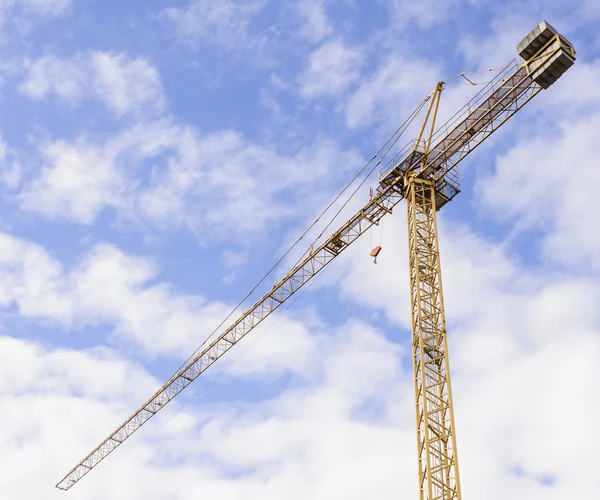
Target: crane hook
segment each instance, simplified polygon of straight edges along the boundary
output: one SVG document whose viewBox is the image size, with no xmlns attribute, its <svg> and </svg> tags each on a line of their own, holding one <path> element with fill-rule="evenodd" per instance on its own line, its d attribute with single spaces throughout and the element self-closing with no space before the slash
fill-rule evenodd
<svg viewBox="0 0 600 500">
<path fill-rule="evenodd" d="M 374 263 L 377 264 L 377 257 L 382 249 L 381 246 L 377 246 L 370 252 L 370 256 L 374 258 Z"/>
</svg>

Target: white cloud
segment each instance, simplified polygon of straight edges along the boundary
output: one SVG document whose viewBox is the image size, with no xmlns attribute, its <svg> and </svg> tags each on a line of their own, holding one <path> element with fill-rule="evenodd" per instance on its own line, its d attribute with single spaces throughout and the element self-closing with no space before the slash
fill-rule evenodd
<svg viewBox="0 0 600 500">
<path fill-rule="evenodd" d="M 395 54 L 387 57 L 372 77 L 363 79 L 346 103 L 346 123 L 351 128 L 367 126 L 379 122 L 390 123 L 396 128 L 399 124 L 399 117 L 406 117 L 423 99 L 439 80 L 439 69 L 426 60 L 412 59 L 404 59 Z M 415 85 L 415 75 L 419 75 L 419 81 L 423 85 Z"/>
<path fill-rule="evenodd" d="M 480 178 L 477 187 L 479 197 L 491 215 L 502 221 L 515 221 L 520 232 L 526 229 L 542 229 L 543 235 L 541 241 L 544 257 L 549 261 L 582 268 L 600 268 L 600 222 L 594 215 L 596 208 L 596 194 L 600 188 L 600 163 L 590 151 L 594 151 L 597 139 L 595 131 L 600 127 L 600 110 L 595 106 L 594 91 L 587 87 L 593 76 L 599 77 L 598 66 L 581 64 L 580 68 L 569 72 L 556 84 L 537 98 L 546 102 L 542 114 L 562 118 L 558 129 L 545 130 L 538 127 L 536 135 L 520 142 L 498 158 L 495 171 Z"/>
<path fill-rule="evenodd" d="M 365 403 L 377 401 L 386 413 L 397 390 L 399 371 L 396 348 L 368 325 L 351 321 L 320 345 L 319 354 L 310 359 L 313 381 L 302 387 L 284 389 L 280 396 L 250 404 L 239 401 L 226 407 L 219 404 L 204 404 L 182 414 L 161 428 L 156 420 L 147 424 L 155 434 L 128 454 L 122 453 L 140 439 L 135 436 L 74 488 L 69 494 L 95 499 L 125 495 L 132 500 L 144 498 L 185 498 L 191 488 L 199 487 L 221 498 L 236 498 L 243 492 L 247 498 L 279 498 L 285 492 L 289 498 L 304 498 L 307 491 L 316 499 L 328 498 L 333 487 L 345 490 L 345 498 L 358 499 L 377 481 L 381 491 L 399 491 L 410 483 L 411 475 L 393 473 L 398 467 L 410 469 L 400 449 L 412 448 L 412 434 L 375 422 L 364 411 L 359 418 L 353 413 Z M 0 364 L 0 427 L 4 445 L 0 453 L 0 462 L 5 467 L 0 486 L 8 497 L 25 498 L 43 495 L 48 498 L 65 494 L 50 488 L 86 452 L 92 447 L 132 409 L 131 400 L 138 400 L 152 389 L 153 381 L 147 374 L 110 353 L 95 351 L 79 353 L 68 350 L 45 350 L 36 344 L 0 337 L 1 355 L 9 362 Z M 26 367 L 30 375 L 14 382 L 10 375 L 18 367 Z M 167 407 L 162 413 L 163 421 L 177 408 Z M 242 474 L 232 479 L 231 472 L 242 470 Z M 312 477 L 311 484 L 306 483 L 307 474 Z M 32 475 L 37 481 L 25 481 Z"/>
<path fill-rule="evenodd" d="M 87 326 L 102 325 L 112 329 L 116 338 L 143 347 L 148 354 L 187 354 L 203 340 L 226 314 L 228 306 L 218 303 L 209 303 L 202 297 L 177 293 L 168 283 L 151 284 L 159 272 L 150 260 L 125 254 L 115 247 L 103 243 L 94 247 L 76 267 L 65 269 L 40 246 L 4 234 L 0 235 L 2 284 L 0 288 L 0 306 L 7 308 L 15 306 L 22 317 L 58 325 L 67 330 L 80 330 L 83 335 Z"/>
<path fill-rule="evenodd" d="M 195 486 L 221 498 L 235 498 L 243 493 L 248 498 L 330 498 L 332 490 L 354 500 L 368 496 L 375 486 L 390 496 L 416 490 L 412 374 L 407 354 L 377 331 L 363 322 L 349 321 L 330 332 L 325 325 L 313 331 L 308 355 L 290 385 L 273 397 L 250 403 L 243 397 L 223 403 L 199 403 L 162 427 L 151 421 L 141 433 L 155 433 L 126 456 L 122 452 L 141 441 L 136 436 L 69 492 L 92 500 L 126 494 L 128 498 L 184 498 Z M 598 482 L 580 482 L 581 473 L 592 476 L 598 440 L 593 434 L 584 439 L 572 438 L 574 410 L 582 429 L 593 427 L 599 404 L 590 397 L 600 373 L 595 360 L 600 353 L 598 310 L 583 305 L 578 298 L 600 293 L 598 284 L 560 281 L 531 292 L 518 285 L 519 300 L 512 303 L 494 300 L 472 280 L 474 273 L 460 287 L 471 292 L 475 313 L 450 333 L 463 493 L 477 494 L 498 483 L 490 500 L 510 498 L 563 498 L 574 491 L 584 497 L 594 491 Z M 18 469 L 2 476 L 2 490 L 18 498 L 37 495 L 60 477 L 111 429 L 135 408 L 130 399 L 142 400 L 151 393 L 152 378 L 110 355 L 100 360 L 97 352 L 45 351 L 38 346 L 4 338 L 1 352 L 9 361 L 0 364 L 0 420 L 5 444 L 0 454 L 6 470 Z M 248 376 L 281 356 L 280 352 L 266 350 L 262 364 L 253 361 L 234 376 Z M 397 254 L 379 263 L 398 275 Z M 376 290 L 367 285 L 363 291 L 383 297 L 390 293 L 387 285 Z M 28 376 L 14 381 L 15 366 L 26 367 Z M 40 481 L 23 481 L 22 464 Z M 543 477 L 555 477 L 552 487 L 540 484 Z M 36 459 L 53 452 L 53 462 Z M 269 340 L 265 337 L 240 360 Z M 493 262 L 480 262 L 475 268 L 494 266 Z M 172 415 L 175 408 L 165 408 L 163 418 Z M 218 384 L 210 390 L 220 401 Z M 444 258 L 446 269 L 454 264 L 452 258 Z M 512 472 L 518 465 L 523 472 L 520 478 Z M 46 376 L 40 386 L 38 372 Z M 393 287 L 403 282 L 399 274 Z M 108 380 L 95 374 L 111 374 Z M 350 259 L 347 268 L 358 265 Z"/>
<path fill-rule="evenodd" d="M 600 264 L 597 255 L 600 248 L 600 240 L 597 236 L 600 226 L 592 214 L 594 210 L 594 194 L 600 187 L 597 161 L 589 152 L 595 149 L 594 129 L 600 126 L 600 109 L 597 104 L 599 95 L 594 83 L 600 75 L 600 66 L 597 61 L 591 61 L 578 44 L 578 27 L 595 19 L 593 9 L 583 2 L 574 7 L 559 22 L 553 17 L 564 11 L 564 3 L 549 2 L 543 15 L 574 44 L 579 59 L 574 66 L 549 89 L 541 92 L 532 105 L 512 127 L 517 127 L 515 137 L 519 139 L 498 154 L 495 171 L 481 174 L 476 187 L 477 196 L 489 215 L 500 221 L 515 223 L 514 237 L 530 229 L 542 234 L 538 240 L 544 261 L 583 269 L 590 266 L 597 269 Z M 504 11 L 492 19 L 489 31 L 483 37 L 463 39 L 460 45 L 468 60 L 480 66 L 513 56 L 515 44 L 541 20 L 539 8 L 529 4 L 518 15 Z"/>
<path fill-rule="evenodd" d="M 28 73 L 26 79 L 20 86 L 20 91 L 27 96 L 31 98 L 40 100 L 45 98 L 49 94 L 53 93 L 66 100 L 73 102 L 79 100 L 84 94 L 84 88 L 86 84 L 86 73 L 83 67 L 75 61 L 65 61 L 55 56 L 49 55 L 27 64 L 27 69 Z"/>
<path fill-rule="evenodd" d="M 48 16 L 59 16 L 65 14 L 71 8 L 71 0 L 20 0 L 19 2 L 22 6 L 24 8 L 36 14 Z"/>
<path fill-rule="evenodd" d="M 519 13 L 493 18 L 485 37 L 479 38 L 469 35 L 462 38 L 459 42 L 458 47 L 465 57 L 468 63 L 473 64 L 475 69 L 482 69 L 501 66 L 508 63 L 516 57 L 518 63 L 523 62 L 516 52 L 516 46 L 541 20 L 538 13 L 528 12 L 526 15 Z"/>
<path fill-rule="evenodd" d="M 43 164 L 38 173 L 31 182 L 24 187 L 20 196 L 23 209 L 37 211 L 51 217 L 72 220 L 85 224 L 92 224 L 100 212 L 107 207 L 125 209 L 127 196 L 137 183 L 135 174 L 143 175 L 138 166 L 143 160 L 155 157 L 178 140 L 177 133 L 182 131 L 178 128 L 166 126 L 164 122 L 154 122 L 143 126 L 137 126 L 120 134 L 101 145 L 94 144 L 82 138 L 73 142 L 59 141 L 42 143 L 40 151 Z"/>
<path fill-rule="evenodd" d="M 324 95 L 339 95 L 359 77 L 362 59 L 360 50 L 356 48 L 347 48 L 340 39 L 322 44 L 310 56 L 308 68 L 299 78 L 300 90 L 301 95 L 306 98 L 312 98 Z"/>
<path fill-rule="evenodd" d="M 582 279 L 546 270 L 529 270 L 518 262 L 519 256 L 509 257 L 514 249 L 489 242 L 444 217 L 440 218 L 442 267 L 453 376 L 457 432 L 464 494 L 485 491 L 489 484 L 503 484 L 502 488 L 492 494 L 492 498 L 559 498 L 575 488 L 583 495 L 591 485 L 582 486 L 574 456 L 587 463 L 599 440 L 572 440 L 572 408 L 581 408 L 585 427 L 598 410 L 598 404 L 587 397 L 600 375 L 593 360 L 600 352 L 600 311 L 596 306 L 600 298 L 600 287 L 593 277 Z M 409 303 L 404 213 L 401 207 L 398 214 L 384 224 L 383 250 L 375 267 L 369 261 L 368 240 L 361 242 L 338 262 L 340 279 L 330 285 L 341 293 L 342 300 L 366 306 L 375 317 L 379 311 L 401 328 L 399 333 L 409 338 Z M 542 486 L 541 478 L 555 476 L 555 486 Z M 580 243 L 571 239 L 565 252 L 572 252 Z M 522 479 L 511 473 L 518 465 L 525 471 Z M 585 191 L 581 196 L 591 201 L 594 195 Z M 585 386 L 573 391 L 582 382 Z M 489 465 L 482 469 L 481 462 Z"/>
<path fill-rule="evenodd" d="M 574 124 L 592 117 L 600 112 L 600 90 L 594 83 L 600 75 L 600 60 L 590 61 L 582 58 L 554 85 L 547 92 L 543 92 L 544 107 L 547 111 L 549 116 L 555 116 L 567 125 Z"/>
<path fill-rule="evenodd" d="M 84 98 L 95 98 L 102 102 L 115 116 L 119 117 L 131 112 L 144 112 L 150 110 L 161 111 L 164 106 L 163 89 L 158 71 L 144 59 L 132 59 L 123 54 L 103 52 L 93 52 L 70 59 L 63 59 L 50 55 L 26 63 L 27 74 L 19 89 L 25 96 L 41 101 L 53 93 L 73 106 Z"/>
<path fill-rule="evenodd" d="M 41 247 L 10 236 L 6 234 L 0 234 L 0 246 L 2 250 L 0 260 L 0 270 L 3 276 L 0 288 L 0 305 L 7 308 L 16 303 L 21 314 L 25 316 L 41 317 L 60 322 L 66 325 L 70 324 L 72 312 L 71 306 L 61 293 L 65 287 L 63 272 L 59 263 L 54 259 Z"/>
<path fill-rule="evenodd" d="M 144 347 L 150 354 L 186 354 L 202 342 L 226 314 L 227 306 L 219 303 L 209 303 L 203 297 L 183 295 L 174 291 L 169 283 L 149 284 L 157 277 L 158 271 L 151 260 L 127 255 L 111 245 L 98 245 L 90 252 L 79 266 L 71 271 L 68 277 L 67 297 L 71 303 L 76 327 L 83 330 L 87 325 L 100 324 L 114 325 L 116 335 Z"/>
<path fill-rule="evenodd" d="M 367 234 L 348 251 L 349 256 L 339 263 L 334 282 L 341 282 L 339 292 L 343 300 L 359 303 L 375 311 L 384 313 L 389 321 L 408 329 L 411 325 L 409 312 L 408 266 L 406 218 L 404 201 L 395 210 L 395 215 L 382 221 L 380 227 L 372 229 L 372 241 Z M 440 232 L 445 298 L 447 310 L 452 312 L 448 319 L 451 323 L 462 322 L 477 314 L 480 303 L 474 297 L 486 297 L 490 300 L 499 300 L 514 286 L 529 283 L 531 287 L 539 284 L 531 274 L 522 269 L 506 256 L 504 247 L 490 242 L 474 234 L 465 226 L 452 223 L 440 216 Z M 382 250 L 377 265 L 373 265 L 369 254 L 371 246 L 382 245 Z"/>
<path fill-rule="evenodd" d="M 160 76 L 157 70 L 145 60 L 139 59 L 131 60 L 123 54 L 113 54 L 102 52 L 94 52 L 91 59 L 91 67 L 94 80 L 94 93 L 116 114 L 120 116 L 131 111 L 149 107 L 161 110 L 164 104 L 163 91 Z"/>
<path fill-rule="evenodd" d="M 244 50 L 254 43 L 248 32 L 248 27 L 255 15 L 262 10 L 265 4 L 264 0 L 244 0 L 240 1 L 224 0 L 217 2 L 209 0 L 194 0 L 185 8 L 167 8 L 162 13 L 162 17 L 174 25 L 176 34 L 181 39 L 209 45 L 215 45 L 227 50 Z"/>
<path fill-rule="evenodd" d="M 549 0 L 542 5 L 535 2 L 528 2 L 514 3 L 511 8 L 499 2 L 484 0 L 492 15 L 488 24 L 479 36 L 467 33 L 458 41 L 458 47 L 460 51 L 474 68 L 483 69 L 494 65 L 498 66 L 507 63 L 515 57 L 519 63 L 523 61 L 516 52 L 516 45 L 543 20 L 547 21 L 564 36 L 574 44 L 579 59 L 586 59 L 588 54 L 592 54 L 594 49 L 589 45 L 589 41 L 584 38 L 579 38 L 580 33 L 585 32 L 587 26 L 593 29 L 593 24 L 600 16 L 599 4 L 594 0 L 586 0 L 566 3 L 560 0 Z M 584 51 L 583 42 L 588 50 Z"/>
<path fill-rule="evenodd" d="M 101 349 L 79 352 L 68 349 L 46 349 L 37 344 L 2 336 L 0 340 L 0 430 L 0 439 L 3 443 L 0 460 L 5 472 L 0 480 L 2 492 L 8 498 L 33 498 L 39 496 L 50 498 L 61 495 L 52 489 L 60 472 L 56 461 L 64 463 L 98 438 L 98 429 L 109 429 L 131 405 L 131 399 L 137 400 L 156 386 L 156 381 L 141 369 L 127 362 L 110 351 Z"/>
<path fill-rule="evenodd" d="M 331 33 L 333 29 L 330 21 L 325 10 L 323 0 L 314 0 L 301 2 L 294 6 L 298 13 L 302 19 L 302 23 L 299 32 L 300 36 L 305 38 L 312 42 L 318 42 Z"/>
<path fill-rule="evenodd" d="M 99 146 L 82 139 L 70 144 L 62 140 L 42 146 L 43 166 L 21 193 L 22 207 L 55 218 L 64 218 L 86 224 L 92 224 L 100 212 L 107 208 L 117 209 L 119 217 L 162 227 L 184 227 L 203 232 L 207 239 L 236 238 L 240 235 L 258 234 L 267 224 L 304 213 L 307 207 L 321 204 L 329 196 L 331 183 L 343 177 L 356 161 L 355 153 L 340 151 L 332 141 L 321 140 L 291 155 L 282 155 L 268 147 L 251 143 L 233 131 L 221 131 L 202 137 L 193 128 L 161 121 L 153 122 L 124 131 Z M 144 162 L 152 161 L 152 171 L 145 171 Z M 301 207 L 296 203 L 300 198 L 303 202 Z"/>
<path fill-rule="evenodd" d="M 17 188 L 21 179 L 22 169 L 13 151 L 8 147 L 1 134 L 0 135 L 0 180 L 5 183 L 8 188 Z"/>
<path fill-rule="evenodd" d="M 169 283 L 157 281 L 159 270 L 151 259 L 126 254 L 117 248 L 107 244 L 97 244 L 76 264 L 67 270 L 43 248 L 30 242 L 0 233 L 0 308 L 7 310 L 15 308 L 21 318 L 35 321 L 69 331 L 73 334 L 85 335 L 88 327 L 101 326 L 112 332 L 112 342 L 139 347 L 149 356 L 166 355 L 187 356 L 206 338 L 229 313 L 232 306 L 217 302 L 210 302 L 201 296 L 181 294 Z M 228 372 L 240 377 L 257 376 L 270 378 L 279 373 L 303 373 L 316 346 L 307 328 L 289 316 L 279 319 L 280 313 L 276 313 L 257 329 L 256 335 L 269 332 L 263 341 L 251 349 Z M 223 331 L 238 315 L 234 315 L 219 331 Z M 311 327 L 321 326 L 314 322 Z"/>
<path fill-rule="evenodd" d="M 44 145 L 41 150 L 45 163 L 38 178 L 29 185 L 21 196 L 22 202 L 21 206 L 26 210 L 39 210 L 48 215 L 72 219 L 85 224 L 92 224 L 103 206 L 117 204 L 120 195 L 127 187 L 124 177 L 115 167 L 111 155 L 99 148 L 81 141 L 71 144 L 61 141 Z"/>
<path fill-rule="evenodd" d="M 0 372 L 0 394 L 5 397 L 27 394 L 31 397 L 50 395 L 57 397 L 76 395 L 82 395 L 102 401 L 126 403 L 133 397 L 138 397 L 142 391 L 152 391 L 158 382 L 139 367 L 127 362 L 113 351 L 106 348 L 97 348 L 84 351 L 77 351 L 69 349 L 47 349 L 37 343 L 21 340 L 6 336 L 0 336 L 0 357 L 2 368 Z"/>
<path fill-rule="evenodd" d="M 69 13 L 71 6 L 71 0 L 0 0 L 0 26 L 9 16 L 14 20 L 23 21 L 21 14 L 25 14 L 30 19 L 32 15 L 43 17 L 58 17 Z"/>
<path fill-rule="evenodd" d="M 260 378 L 267 383 L 272 380 L 277 373 L 291 373 L 301 377 L 310 377 L 311 366 L 314 365 L 313 356 L 317 355 L 319 342 L 326 343 L 326 338 L 315 336 L 314 332 L 319 330 L 324 326 L 315 322 L 310 322 L 303 318 L 301 322 L 302 315 L 297 313 L 282 315 L 281 311 L 277 311 L 262 325 L 252 332 L 252 336 L 242 344 L 241 350 L 260 335 L 261 339 L 254 344 L 231 366 L 227 373 L 242 378 Z M 228 365 L 234 359 L 230 359 L 223 364 Z"/>
</svg>

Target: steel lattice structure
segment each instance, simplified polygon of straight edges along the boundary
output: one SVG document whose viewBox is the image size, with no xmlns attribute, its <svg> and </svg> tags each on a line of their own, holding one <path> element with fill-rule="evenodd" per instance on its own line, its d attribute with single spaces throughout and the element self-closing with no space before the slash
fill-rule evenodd
<svg viewBox="0 0 600 500">
<path fill-rule="evenodd" d="M 416 407 L 419 483 L 421 497 L 433 500 L 460 498 L 460 484 L 456 451 L 448 353 L 436 216 L 436 194 L 433 180 L 412 177 L 407 180 L 406 196 L 407 204 L 410 294 L 411 298 L 412 346 Z"/>
<path fill-rule="evenodd" d="M 443 82 L 429 96 L 430 103 L 419 136 L 380 177 L 378 190 L 365 206 L 297 264 L 262 297 L 209 345 L 191 359 L 176 373 L 143 405 L 79 463 L 55 486 L 66 491 L 80 480 L 154 415 L 370 228 L 380 222 L 404 198 L 407 203 L 412 334 L 412 354 L 414 371 L 420 500 L 457 500 L 461 498 L 442 284 L 436 212 L 460 193 L 457 165 L 479 145 L 537 94 L 555 82 L 575 61 L 574 47 L 546 22 L 542 22 L 516 47 L 524 63 L 507 67 L 452 119 L 433 133 Z M 428 123 L 430 132 L 424 134 Z"/>
</svg>

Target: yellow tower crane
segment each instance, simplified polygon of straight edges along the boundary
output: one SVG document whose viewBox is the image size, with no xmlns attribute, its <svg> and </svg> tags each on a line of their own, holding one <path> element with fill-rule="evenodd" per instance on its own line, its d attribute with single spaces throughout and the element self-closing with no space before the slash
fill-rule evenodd
<svg viewBox="0 0 600 500">
<path fill-rule="evenodd" d="M 380 176 L 378 188 L 366 205 L 317 247 L 312 249 L 268 292 L 211 343 L 188 361 L 145 403 L 78 464 L 55 486 L 66 491 L 80 480 L 178 394 L 370 228 L 377 224 L 404 198 L 407 205 L 412 333 L 412 350 L 416 408 L 419 500 L 460 500 L 461 496 L 441 274 L 436 212 L 460 193 L 457 164 L 539 92 L 553 84 L 576 61 L 573 46 L 544 20 L 518 44 L 517 50 L 524 62 L 506 67 L 448 122 L 435 131 L 435 122 L 444 85 L 441 81 L 423 103 L 429 102 L 419 136 L 393 160 Z"/>
</svg>

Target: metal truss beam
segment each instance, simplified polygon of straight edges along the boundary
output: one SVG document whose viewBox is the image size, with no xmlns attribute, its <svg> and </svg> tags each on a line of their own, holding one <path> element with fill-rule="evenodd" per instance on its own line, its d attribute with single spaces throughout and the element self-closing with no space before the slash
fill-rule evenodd
<svg viewBox="0 0 600 500">
<path fill-rule="evenodd" d="M 383 216 L 389 213 L 404 197 L 398 185 L 401 180 L 396 178 L 396 182 L 379 191 L 365 206 L 317 248 L 275 284 L 273 288 L 244 313 L 224 332 L 180 370 L 129 418 L 67 474 L 56 486 L 60 489 L 67 490 L 80 480 L 161 409 L 267 317 L 373 225 L 379 223 Z"/>
<path fill-rule="evenodd" d="M 485 98 L 465 119 L 455 126 L 433 147 L 429 153 L 427 162 L 423 165 L 422 169 L 426 176 L 430 175 L 437 181 L 452 174 L 454 167 L 519 110 L 543 88 L 531 79 L 526 66 L 519 66 L 516 71 L 492 86 L 492 93 Z"/>
<path fill-rule="evenodd" d="M 412 336 L 412 349 L 416 408 L 419 482 L 420 500 L 461 500 L 449 365 L 436 216 L 436 194 L 434 181 L 420 178 L 410 175 L 405 182 L 406 189 L 409 253 L 409 277 L 411 301 Z"/>
</svg>

